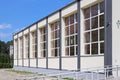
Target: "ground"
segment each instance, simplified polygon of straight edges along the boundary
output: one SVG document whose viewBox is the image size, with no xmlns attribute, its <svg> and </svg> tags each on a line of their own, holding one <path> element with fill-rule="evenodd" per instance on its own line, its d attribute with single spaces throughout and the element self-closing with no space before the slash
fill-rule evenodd
<svg viewBox="0 0 120 80">
<path fill-rule="evenodd" d="M 43 76 L 43 75 L 35 73 L 28 72 L 22 71 L 18 71 L 11 69 L 0 69 L 0 80 L 17 80 L 21 79 L 25 78 L 30 79 L 32 77 L 33 78 L 33 76 L 36 77 L 34 76 L 38 77 Z M 43 79 L 45 80 L 57 80 L 57 77 L 47 77 L 45 78 Z M 120 80 L 120 77 L 119 77 L 116 79 L 112 77 L 110 77 L 107 79 L 105 80 Z M 68 79 L 67 77 L 66 79 L 64 78 L 61 80 L 75 80 L 71 78 Z M 40 80 L 38 79 L 33 79 L 35 80 Z M 83 80 L 82 78 L 81 80 Z M 24 79 L 24 80 L 25 80 L 26 79 Z M 103 78 L 103 80 L 104 80 L 104 79 Z"/>
<path fill-rule="evenodd" d="M 11 69 L 0 69 L 0 80 L 15 80 L 25 76 L 33 75 L 33 73 L 29 73 L 23 72 L 15 71 Z"/>
</svg>

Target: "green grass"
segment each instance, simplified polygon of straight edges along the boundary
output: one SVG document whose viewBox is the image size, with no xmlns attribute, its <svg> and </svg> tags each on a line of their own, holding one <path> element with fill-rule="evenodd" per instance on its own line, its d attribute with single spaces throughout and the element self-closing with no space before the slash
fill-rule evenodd
<svg viewBox="0 0 120 80">
<path fill-rule="evenodd" d="M 75 80 L 72 78 L 63 78 L 63 80 Z"/>
</svg>

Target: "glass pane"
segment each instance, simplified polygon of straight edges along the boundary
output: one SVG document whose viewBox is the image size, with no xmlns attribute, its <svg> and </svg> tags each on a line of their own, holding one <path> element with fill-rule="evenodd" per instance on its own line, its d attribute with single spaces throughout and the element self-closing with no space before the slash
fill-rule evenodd
<svg viewBox="0 0 120 80">
<path fill-rule="evenodd" d="M 75 22 L 77 22 L 77 12 L 75 15 Z"/>
<path fill-rule="evenodd" d="M 46 32 L 45 33 L 46 28 L 44 26 L 43 31 L 44 35 Z"/>
<path fill-rule="evenodd" d="M 55 29 L 58 29 L 59 27 L 59 25 L 57 21 L 55 24 Z"/>
<path fill-rule="evenodd" d="M 100 41 L 104 40 L 104 29 L 100 29 Z"/>
<path fill-rule="evenodd" d="M 43 41 L 45 41 L 46 37 L 46 35 L 43 35 Z"/>
<path fill-rule="evenodd" d="M 86 43 L 90 42 L 90 32 L 86 32 L 85 35 L 85 41 Z"/>
<path fill-rule="evenodd" d="M 96 31 L 92 31 L 92 42 L 97 41 L 98 41 L 98 30 L 94 30 Z"/>
<path fill-rule="evenodd" d="M 46 57 L 46 51 L 44 49 L 43 53 L 43 57 Z"/>
<path fill-rule="evenodd" d="M 66 27 L 69 23 L 69 18 L 67 18 L 69 17 L 65 18 L 65 25 Z"/>
<path fill-rule="evenodd" d="M 100 43 L 100 53 L 103 54 L 104 52 L 104 43 Z"/>
<path fill-rule="evenodd" d="M 75 43 L 78 44 L 78 37 L 79 36 L 75 35 Z"/>
<path fill-rule="evenodd" d="M 58 51 L 59 50 L 55 49 L 55 56 L 58 56 Z"/>
<path fill-rule="evenodd" d="M 46 49 L 46 46 L 45 48 L 46 44 L 47 43 L 44 43 L 44 47 L 42 48 Z"/>
<path fill-rule="evenodd" d="M 70 56 L 73 56 L 74 54 L 74 46 L 70 47 Z"/>
<path fill-rule="evenodd" d="M 85 45 L 85 54 L 90 54 L 90 45 L 88 44 L 89 45 Z"/>
<path fill-rule="evenodd" d="M 84 8 L 84 16 L 85 18 L 89 18 L 90 16 L 90 8 L 86 8 L 85 10 Z"/>
<path fill-rule="evenodd" d="M 70 48 L 66 47 L 66 55 L 69 55 L 69 49 Z"/>
<path fill-rule="evenodd" d="M 94 16 L 98 14 L 98 4 L 91 7 L 91 15 Z"/>
<path fill-rule="evenodd" d="M 43 49 L 43 43 L 40 44 L 40 49 Z"/>
<path fill-rule="evenodd" d="M 101 2 L 100 5 L 100 13 L 104 12 L 104 2 Z"/>
<path fill-rule="evenodd" d="M 59 30 L 57 30 L 57 38 L 59 38 Z"/>
<path fill-rule="evenodd" d="M 98 43 L 93 43 L 92 46 L 92 54 L 98 54 Z"/>
<path fill-rule="evenodd" d="M 58 34 L 56 30 L 55 32 L 55 38 L 59 37 L 58 36 Z"/>
<path fill-rule="evenodd" d="M 74 36 L 70 36 L 70 45 L 74 45 Z"/>
<path fill-rule="evenodd" d="M 51 32 L 51 39 L 54 39 L 54 32 Z"/>
<path fill-rule="evenodd" d="M 76 56 L 78 53 L 78 46 L 76 46 Z"/>
<path fill-rule="evenodd" d="M 74 22 L 74 15 L 71 15 L 70 18 L 70 24 L 73 24 Z"/>
<path fill-rule="evenodd" d="M 54 24 L 51 24 L 51 31 L 54 31 Z"/>
<path fill-rule="evenodd" d="M 51 47 L 54 48 L 54 41 L 51 41 Z"/>
<path fill-rule="evenodd" d="M 89 30 L 90 28 L 90 20 L 89 19 L 85 21 L 85 30 Z"/>
<path fill-rule="evenodd" d="M 69 27 L 66 27 L 65 31 L 66 35 L 69 35 Z"/>
<path fill-rule="evenodd" d="M 74 25 L 71 25 L 70 28 L 70 34 L 74 34 Z"/>
<path fill-rule="evenodd" d="M 66 46 L 69 46 L 69 37 L 66 37 L 66 41 L 64 42 L 66 42 Z"/>
<path fill-rule="evenodd" d="M 54 56 L 55 54 L 55 50 L 53 48 L 51 51 L 51 55 Z"/>
<path fill-rule="evenodd" d="M 59 39 L 57 39 L 57 47 L 59 47 L 60 46 L 59 41 Z"/>
<path fill-rule="evenodd" d="M 103 27 L 104 25 L 104 15 L 100 15 L 100 27 Z"/>
<path fill-rule="evenodd" d="M 98 17 L 94 17 L 96 18 L 92 18 L 92 25 L 91 23 L 92 29 L 99 27 L 98 26 Z"/>
<path fill-rule="evenodd" d="M 75 31 L 77 34 L 78 30 L 78 26 L 79 25 L 75 24 Z"/>
<path fill-rule="evenodd" d="M 35 58 L 37 58 L 37 52 L 35 52 Z"/>
<path fill-rule="evenodd" d="M 57 40 L 55 40 L 55 47 L 57 47 Z"/>
</svg>

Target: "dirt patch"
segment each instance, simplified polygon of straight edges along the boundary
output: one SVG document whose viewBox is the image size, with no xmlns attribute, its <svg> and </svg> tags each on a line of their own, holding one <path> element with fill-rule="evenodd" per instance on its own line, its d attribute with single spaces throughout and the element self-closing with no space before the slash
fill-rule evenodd
<svg viewBox="0 0 120 80">
<path fill-rule="evenodd" d="M 0 80 L 15 80 L 19 78 L 26 77 L 24 76 L 34 75 L 32 74 L 28 73 L 30 74 L 26 73 L 28 74 L 24 73 L 26 74 L 19 72 L 21 73 L 13 71 L 10 69 L 0 69 Z"/>
</svg>

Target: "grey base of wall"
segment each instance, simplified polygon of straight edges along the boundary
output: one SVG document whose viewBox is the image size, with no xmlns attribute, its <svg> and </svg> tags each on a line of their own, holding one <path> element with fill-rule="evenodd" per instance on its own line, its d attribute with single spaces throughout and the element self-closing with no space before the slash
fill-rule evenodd
<svg viewBox="0 0 120 80">
<path fill-rule="evenodd" d="M 49 69 L 37 68 L 33 68 L 29 67 L 31 68 L 27 67 L 22 67 L 14 66 L 13 69 L 22 71 L 35 72 L 36 74 L 36 72 L 40 74 L 53 74 L 66 73 L 71 72 L 73 71 L 65 70 L 61 70 Z"/>
</svg>

